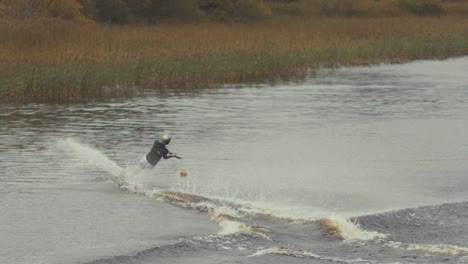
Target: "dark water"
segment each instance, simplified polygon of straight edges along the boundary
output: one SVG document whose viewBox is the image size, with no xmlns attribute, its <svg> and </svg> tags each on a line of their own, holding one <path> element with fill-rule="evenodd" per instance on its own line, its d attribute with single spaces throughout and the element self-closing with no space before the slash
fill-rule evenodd
<svg viewBox="0 0 468 264">
<path fill-rule="evenodd" d="M 443 61 L 428 61 L 405 64 L 323 70 L 302 83 L 219 88 L 195 92 L 167 91 L 142 97 L 74 105 L 0 105 L 0 263 L 428 263 L 468 263 L 468 57 Z M 138 161 L 149 149 L 153 141 L 163 132 L 170 132 L 174 138 L 168 148 L 184 158 L 162 161 L 154 170 L 140 174 L 132 173 Z M 188 169 L 189 177 L 181 178 L 178 172 Z"/>
</svg>

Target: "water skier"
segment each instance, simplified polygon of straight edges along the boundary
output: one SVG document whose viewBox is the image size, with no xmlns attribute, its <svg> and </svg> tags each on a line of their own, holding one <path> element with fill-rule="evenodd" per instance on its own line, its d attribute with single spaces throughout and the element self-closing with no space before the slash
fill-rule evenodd
<svg viewBox="0 0 468 264">
<path fill-rule="evenodd" d="M 176 155 L 176 154 L 169 151 L 166 147 L 170 142 L 171 140 L 171 136 L 167 134 L 163 134 L 160 139 L 155 141 L 149 153 L 140 160 L 138 167 L 138 169 L 151 169 L 162 159 L 160 158 L 167 159 L 174 157 L 180 159 L 180 157 Z"/>
</svg>

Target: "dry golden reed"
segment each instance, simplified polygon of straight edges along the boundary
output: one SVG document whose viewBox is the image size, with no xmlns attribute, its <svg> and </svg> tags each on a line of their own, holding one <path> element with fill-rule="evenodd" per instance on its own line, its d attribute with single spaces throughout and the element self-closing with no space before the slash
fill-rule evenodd
<svg viewBox="0 0 468 264">
<path fill-rule="evenodd" d="M 65 102 L 82 100 L 89 98 L 130 95 L 149 88 L 201 88 L 226 83 L 235 83 L 301 76 L 309 69 L 344 65 L 367 64 L 382 62 L 400 62 L 414 59 L 431 58 L 443 58 L 468 54 L 468 17 L 445 16 L 441 17 L 421 17 L 404 16 L 400 17 L 315 17 L 307 19 L 298 18 L 285 21 L 280 19 L 252 25 L 196 24 L 162 24 L 151 26 L 126 26 L 82 25 L 65 21 L 48 19 L 26 20 L 2 19 L 0 25 L 0 102 Z"/>
</svg>

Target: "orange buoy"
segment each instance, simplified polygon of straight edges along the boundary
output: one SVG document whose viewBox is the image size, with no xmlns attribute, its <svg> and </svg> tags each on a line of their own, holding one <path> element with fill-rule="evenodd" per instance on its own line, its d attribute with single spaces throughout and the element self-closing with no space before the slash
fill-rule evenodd
<svg viewBox="0 0 468 264">
<path fill-rule="evenodd" d="M 183 170 L 180 172 L 180 176 L 182 177 L 186 177 L 188 174 L 189 173 L 185 170 Z"/>
</svg>

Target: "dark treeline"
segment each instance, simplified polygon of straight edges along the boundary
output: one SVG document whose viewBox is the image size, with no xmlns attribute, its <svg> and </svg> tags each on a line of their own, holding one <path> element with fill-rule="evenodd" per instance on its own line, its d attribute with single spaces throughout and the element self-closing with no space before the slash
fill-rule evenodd
<svg viewBox="0 0 468 264">
<path fill-rule="evenodd" d="M 271 15 L 270 9 L 265 6 L 263 0 L 78 0 L 87 5 L 87 16 L 92 17 L 101 22 L 122 24 L 131 23 L 156 23 L 160 21 L 203 22 L 209 21 L 222 22 L 232 22 L 244 20 L 257 20 Z"/>
<path fill-rule="evenodd" d="M 187 22 L 226 22 L 253 21 L 262 19 L 271 16 L 271 11 L 265 4 L 263 0 L 0 0 L 0 15 L 7 16 L 12 16 L 24 18 L 33 17 L 54 17 L 79 21 L 84 22 L 94 22 L 116 24 L 154 24 L 162 21 Z"/>
<path fill-rule="evenodd" d="M 420 16 L 433 15 L 439 16 L 446 14 L 444 4 L 450 2 L 464 2 L 464 0 L 0 0 L 0 17 L 10 17 L 29 18 L 34 17 L 67 19 L 87 23 L 124 24 L 155 24 L 161 22 L 186 22 L 190 23 L 207 22 L 233 23 L 238 22 L 253 22 L 279 15 L 308 16 L 345 16 L 416 15 Z"/>
</svg>

